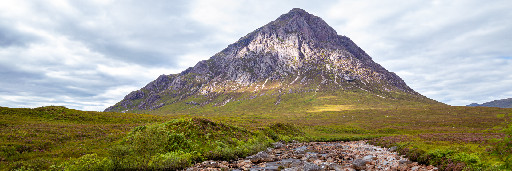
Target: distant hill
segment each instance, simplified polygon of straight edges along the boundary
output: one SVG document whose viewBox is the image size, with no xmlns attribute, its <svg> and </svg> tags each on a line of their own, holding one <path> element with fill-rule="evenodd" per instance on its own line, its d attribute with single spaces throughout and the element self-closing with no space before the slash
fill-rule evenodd
<svg viewBox="0 0 512 171">
<path fill-rule="evenodd" d="M 512 98 L 508 98 L 506 99 L 496 100 L 489 102 L 488 102 L 481 104 L 473 103 L 466 106 L 478 106 L 493 107 L 508 108 L 512 108 Z"/>
</svg>

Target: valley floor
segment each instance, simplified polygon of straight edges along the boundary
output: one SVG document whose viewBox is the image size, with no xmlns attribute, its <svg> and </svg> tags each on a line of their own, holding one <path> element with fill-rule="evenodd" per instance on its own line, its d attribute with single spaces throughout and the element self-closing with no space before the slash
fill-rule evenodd
<svg viewBox="0 0 512 171">
<path fill-rule="evenodd" d="M 402 102 L 391 101 L 385 105 L 370 101 L 360 106 L 344 106 L 342 99 L 318 94 L 317 97 L 305 96 L 295 102 L 307 107 L 298 108 L 296 104 L 281 103 L 280 105 L 257 103 L 251 106 L 244 103 L 235 103 L 220 107 L 210 107 L 188 113 L 178 113 L 162 116 L 142 114 L 79 111 L 57 106 L 50 106 L 31 109 L 0 107 L 0 170 L 142 170 L 185 169 L 197 163 L 196 168 L 213 167 L 212 163 L 203 161 L 238 161 L 236 162 L 216 162 L 220 166 L 242 169 L 246 168 L 273 167 L 289 168 L 310 166 L 352 168 L 356 159 L 370 159 L 368 168 L 400 168 L 406 166 L 412 168 L 417 165 L 404 161 L 400 164 L 401 156 L 387 158 L 396 155 L 385 150 L 396 146 L 396 152 L 419 164 L 417 168 L 430 168 L 423 165 L 431 165 L 441 170 L 512 170 L 512 109 L 481 107 L 455 107 L 444 105 L 401 105 Z M 252 162 L 250 158 L 244 158 L 266 149 L 276 142 L 293 142 L 294 140 L 302 143 L 290 144 L 265 152 L 269 156 L 275 156 L 267 160 Z M 360 147 L 368 147 L 375 150 L 370 153 L 355 154 Z M 365 139 L 367 143 L 381 147 L 373 147 L 359 141 Z M 303 154 L 298 153 L 304 145 L 306 149 Z M 335 148 L 333 154 L 326 152 L 330 148 Z M 322 141 L 335 143 L 306 143 Z M 268 112 L 260 112 L 272 107 Z M 362 100 L 366 98 L 352 98 Z"/>
</svg>

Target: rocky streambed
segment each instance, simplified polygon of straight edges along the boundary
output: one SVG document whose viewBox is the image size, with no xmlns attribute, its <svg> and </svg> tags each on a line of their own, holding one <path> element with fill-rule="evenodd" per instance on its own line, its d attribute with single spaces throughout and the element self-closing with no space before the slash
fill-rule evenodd
<svg viewBox="0 0 512 171">
<path fill-rule="evenodd" d="M 407 170 L 418 171 L 437 170 L 437 167 L 421 165 L 416 162 L 412 162 L 402 156 L 398 155 L 394 150 L 371 145 L 364 141 L 354 141 L 350 142 L 317 142 L 284 144 L 280 143 L 274 143 L 274 148 L 269 148 L 254 155 L 234 161 L 205 161 L 187 169 L 191 171 L 202 170 L 285 170 L 296 171 L 300 170 L 304 171 L 339 170 Z"/>
</svg>

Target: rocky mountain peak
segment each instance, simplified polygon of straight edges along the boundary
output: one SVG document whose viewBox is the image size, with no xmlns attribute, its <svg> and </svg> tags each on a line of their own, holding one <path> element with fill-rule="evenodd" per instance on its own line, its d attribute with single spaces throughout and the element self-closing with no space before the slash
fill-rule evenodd
<svg viewBox="0 0 512 171">
<path fill-rule="evenodd" d="M 266 31 L 275 31 L 277 34 L 277 36 L 285 36 L 291 33 L 297 33 L 307 39 L 311 39 L 315 41 L 331 41 L 336 39 L 337 35 L 336 31 L 331 27 L 324 21 L 319 17 L 310 14 L 304 10 L 299 8 L 295 8 L 287 13 L 282 15 L 274 21 L 265 26 L 264 29 Z"/>
<path fill-rule="evenodd" d="M 310 14 L 306 11 L 300 8 L 294 8 L 287 13 L 287 14 L 302 15 L 312 15 Z M 283 15 L 285 15 L 284 13 Z"/>
<path fill-rule="evenodd" d="M 370 56 L 347 37 L 338 35 L 336 31 L 320 18 L 301 9 L 296 8 L 248 34 L 207 60 L 201 61 L 194 66 L 178 74 L 163 75 L 140 90 L 132 92 L 119 103 L 105 110 L 108 111 L 139 110 L 153 110 L 170 104 L 174 104 L 191 97 L 203 96 L 208 99 L 200 103 L 187 102 L 186 104 L 205 105 L 217 101 L 221 97 L 230 97 L 225 102 L 236 100 L 241 93 L 257 93 L 262 91 L 277 90 L 281 93 L 285 92 L 338 91 L 355 88 L 369 92 L 392 92 L 397 91 L 413 95 L 420 95 L 408 87 L 402 79 L 373 61 Z M 383 94 L 376 97 L 384 98 Z"/>
</svg>

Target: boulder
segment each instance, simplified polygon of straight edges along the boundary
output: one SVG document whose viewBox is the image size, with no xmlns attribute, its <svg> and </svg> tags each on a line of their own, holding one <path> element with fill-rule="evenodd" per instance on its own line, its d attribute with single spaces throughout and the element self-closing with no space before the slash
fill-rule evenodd
<svg viewBox="0 0 512 171">
<path fill-rule="evenodd" d="M 321 167 L 313 163 L 305 162 L 304 165 L 304 169 L 302 170 L 307 171 L 321 171 L 322 169 Z"/>
<path fill-rule="evenodd" d="M 362 170 L 366 169 L 366 163 L 368 162 L 362 159 L 355 159 L 352 163 L 352 167 L 357 170 Z"/>
<path fill-rule="evenodd" d="M 253 163 L 270 162 L 274 161 L 275 159 L 273 155 L 269 155 L 266 151 L 261 151 L 254 155 L 247 157 L 247 159 L 248 159 Z"/>
</svg>

